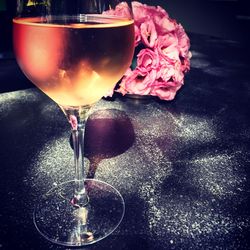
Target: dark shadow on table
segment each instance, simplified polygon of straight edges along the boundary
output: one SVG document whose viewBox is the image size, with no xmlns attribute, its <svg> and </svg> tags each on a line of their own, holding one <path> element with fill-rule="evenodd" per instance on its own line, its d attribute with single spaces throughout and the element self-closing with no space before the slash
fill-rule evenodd
<svg viewBox="0 0 250 250">
<path fill-rule="evenodd" d="M 97 169 L 99 165 L 102 160 L 107 159 L 114 157 L 123 153 L 130 148 L 133 144 L 135 140 L 135 136 L 133 126 L 129 118 L 125 112 L 120 110 L 112 109 L 107 109 L 105 110 L 100 110 L 95 112 L 90 115 L 86 123 L 84 145 L 85 143 L 84 151 L 84 155 L 90 161 L 89 168 L 87 174 L 87 178 L 94 178 Z M 72 147 L 72 141 L 71 144 Z"/>
</svg>

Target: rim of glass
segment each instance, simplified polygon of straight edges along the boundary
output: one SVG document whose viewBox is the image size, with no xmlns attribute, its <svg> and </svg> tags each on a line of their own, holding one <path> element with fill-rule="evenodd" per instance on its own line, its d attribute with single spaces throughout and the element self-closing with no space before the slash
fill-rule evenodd
<svg viewBox="0 0 250 250">
<path fill-rule="evenodd" d="M 131 17 L 127 17 L 114 15 L 104 14 L 83 14 L 73 15 L 64 14 L 60 15 L 51 15 L 31 16 L 18 16 L 13 18 L 16 19 L 31 19 L 35 18 L 39 19 L 43 21 L 59 21 L 76 20 L 80 22 L 95 22 L 97 18 L 99 21 L 100 19 L 105 20 L 122 20 L 120 21 L 129 20 L 133 20 L 133 18 Z"/>
</svg>

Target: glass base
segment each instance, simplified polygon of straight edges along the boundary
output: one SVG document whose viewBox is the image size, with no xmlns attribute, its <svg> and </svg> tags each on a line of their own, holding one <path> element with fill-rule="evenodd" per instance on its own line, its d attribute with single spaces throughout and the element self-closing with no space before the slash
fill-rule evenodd
<svg viewBox="0 0 250 250">
<path fill-rule="evenodd" d="M 118 226 L 122 220 L 125 210 L 125 203 L 120 193 L 112 186 L 104 182 L 93 179 L 85 179 L 85 185 L 89 199 L 88 203 L 85 207 L 76 208 L 71 202 L 74 191 L 74 181 L 65 182 L 52 189 L 43 196 L 35 208 L 33 216 L 34 223 L 38 231 L 42 235 L 48 240 L 54 243 L 66 246 L 82 246 L 92 244 L 110 235 Z"/>
</svg>

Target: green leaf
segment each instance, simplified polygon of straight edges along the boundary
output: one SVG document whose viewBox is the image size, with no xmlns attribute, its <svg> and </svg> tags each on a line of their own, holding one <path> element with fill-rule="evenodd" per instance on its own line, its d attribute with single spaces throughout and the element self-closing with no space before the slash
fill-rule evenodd
<svg viewBox="0 0 250 250">
<path fill-rule="evenodd" d="M 137 58 L 138 57 L 134 56 L 131 64 L 131 69 L 134 70 L 137 66 Z"/>
</svg>

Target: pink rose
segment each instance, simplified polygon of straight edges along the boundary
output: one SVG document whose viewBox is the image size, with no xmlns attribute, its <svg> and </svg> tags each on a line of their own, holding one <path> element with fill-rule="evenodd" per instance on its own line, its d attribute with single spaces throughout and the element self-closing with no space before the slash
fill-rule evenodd
<svg viewBox="0 0 250 250">
<path fill-rule="evenodd" d="M 184 82 L 184 74 L 181 69 L 181 62 L 179 61 L 177 61 L 174 66 L 175 70 L 174 72 L 173 79 L 175 82 L 183 84 Z"/>
<path fill-rule="evenodd" d="M 184 57 L 188 57 L 188 54 L 190 46 L 190 41 L 182 26 L 182 25 L 179 24 L 177 27 L 176 31 L 176 35 L 178 40 L 178 45 L 180 53 L 180 56 Z"/>
<path fill-rule="evenodd" d="M 184 78 L 184 74 L 181 69 L 182 65 L 180 60 L 174 62 L 168 61 L 163 59 L 162 61 L 161 59 L 161 66 L 158 72 L 158 74 L 157 78 L 161 78 L 165 81 L 169 81 L 173 80 L 178 83 L 183 83 Z"/>
<path fill-rule="evenodd" d="M 141 35 L 140 30 L 137 25 L 134 25 L 135 31 L 135 47 L 140 43 L 141 39 Z"/>
<path fill-rule="evenodd" d="M 156 23 L 156 28 L 157 32 L 159 35 L 163 35 L 170 32 L 174 31 L 174 30 L 176 26 L 176 25 L 175 21 L 174 21 L 170 19 L 166 16 L 162 17 L 156 16 L 154 18 L 155 25 Z"/>
<path fill-rule="evenodd" d="M 190 64 L 191 52 L 189 52 L 188 57 L 181 60 L 182 64 L 181 67 L 181 71 L 185 73 L 189 71 L 190 69 Z"/>
<path fill-rule="evenodd" d="M 158 69 L 159 65 L 159 61 L 160 59 L 158 53 L 150 49 L 142 49 L 137 56 L 137 70 L 138 68 L 140 72 L 146 73 L 151 70 L 154 69 Z"/>
<path fill-rule="evenodd" d="M 160 6 L 154 7 L 156 6 L 151 6 L 144 4 L 143 4 L 139 2 L 133 1 L 132 4 L 133 11 L 135 18 L 135 20 L 141 20 L 146 19 L 144 18 L 150 19 L 154 18 L 158 16 L 161 18 L 165 17 L 169 17 L 167 12 L 162 8 Z"/>
<path fill-rule="evenodd" d="M 115 16 L 122 17 L 126 17 L 124 18 L 130 17 L 132 13 L 131 14 L 130 8 L 129 8 L 127 3 L 126 2 L 122 2 L 116 6 L 115 9 L 111 9 L 103 12 L 103 14 L 113 15 Z"/>
<path fill-rule="evenodd" d="M 141 38 L 143 43 L 147 46 L 151 48 L 153 48 L 155 44 L 157 37 L 157 35 L 155 25 L 153 21 L 151 20 L 146 20 L 145 22 L 140 25 Z"/>
<path fill-rule="evenodd" d="M 170 62 L 161 57 L 160 64 L 159 68 L 157 72 L 157 79 L 158 79 L 162 78 L 161 79 L 166 82 L 170 80 L 173 76 L 175 74 L 175 70 L 174 65 Z"/>
<path fill-rule="evenodd" d="M 151 95 L 156 96 L 163 100 L 172 100 L 178 91 L 184 83 L 184 75 L 190 68 L 190 64 L 191 52 L 189 51 L 190 45 L 190 41 L 182 26 L 169 17 L 168 13 L 161 7 L 150 6 L 137 2 L 132 2 L 135 25 L 135 42 L 136 52 L 133 59 L 136 60 L 136 68 L 133 62 L 133 70 L 129 68 L 122 79 L 117 91 L 124 95 L 127 94 Z M 122 13 L 122 5 L 115 10 Z"/>
<path fill-rule="evenodd" d="M 180 89 L 181 85 L 182 84 L 176 84 L 172 82 L 171 82 L 167 85 L 176 85 L 174 86 L 161 86 L 161 83 L 156 81 L 155 86 L 150 93 L 150 94 L 154 96 L 158 96 L 160 99 L 165 100 L 173 100 L 175 98 L 176 92 Z"/>
<path fill-rule="evenodd" d="M 159 36 L 158 39 L 157 45 L 157 49 L 162 56 L 167 59 L 170 60 L 174 61 L 179 60 L 178 41 L 176 35 L 170 33 L 163 36 Z"/>
<path fill-rule="evenodd" d="M 126 73 L 120 84 L 120 89 L 116 90 L 124 95 L 127 93 L 142 95 L 147 95 L 150 93 L 151 89 L 151 84 L 155 82 L 156 76 L 156 72 L 157 71 L 153 70 L 149 72 L 142 72 L 139 70 L 135 70 L 133 71 L 129 69 Z"/>
<path fill-rule="evenodd" d="M 175 33 L 166 33 L 168 34 L 158 36 L 158 40 L 157 47 L 158 49 L 162 49 L 166 48 L 170 46 L 177 46 L 178 44 L 178 39 Z"/>
<path fill-rule="evenodd" d="M 132 3 L 132 7 L 134 16 L 135 24 L 139 26 L 140 26 L 140 24 L 144 22 L 144 21 L 148 19 L 148 13 L 147 9 L 144 4 L 143 4 L 139 2 L 133 1 Z"/>
</svg>

